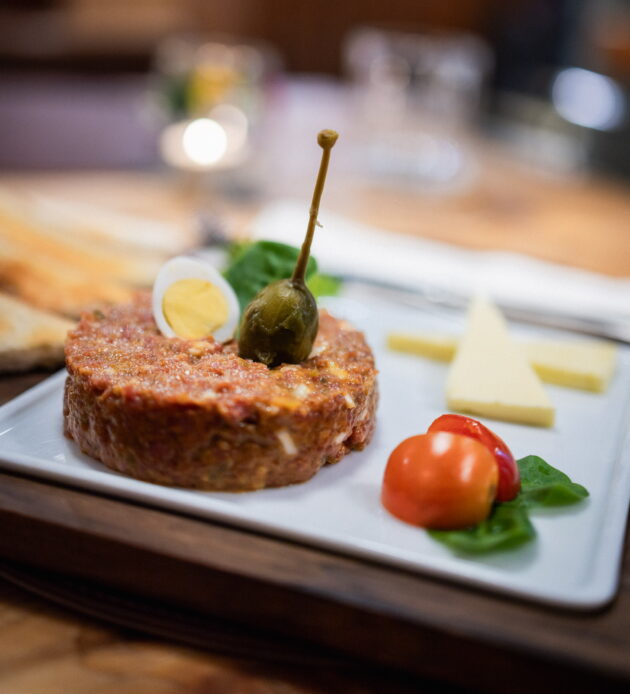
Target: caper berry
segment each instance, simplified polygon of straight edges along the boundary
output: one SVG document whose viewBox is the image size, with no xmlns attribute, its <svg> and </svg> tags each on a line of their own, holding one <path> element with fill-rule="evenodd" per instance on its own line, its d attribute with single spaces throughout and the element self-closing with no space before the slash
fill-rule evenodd
<svg viewBox="0 0 630 694">
<path fill-rule="evenodd" d="M 323 149 L 322 158 L 313 196 L 306 235 L 292 277 L 274 282 L 263 289 L 245 309 L 241 322 L 239 338 L 239 356 L 261 362 L 271 367 L 284 363 L 299 363 L 309 357 L 319 326 L 319 316 L 315 299 L 305 284 L 305 274 L 329 161 L 330 152 L 338 137 L 336 131 L 324 130 L 318 134 L 318 143 Z"/>
<path fill-rule="evenodd" d="M 263 289 L 245 309 L 239 341 L 239 356 L 261 362 L 271 367 L 284 363 L 299 363 L 309 357 L 318 329 L 319 319 L 316 301 L 306 286 L 288 279 L 274 282 Z"/>
</svg>

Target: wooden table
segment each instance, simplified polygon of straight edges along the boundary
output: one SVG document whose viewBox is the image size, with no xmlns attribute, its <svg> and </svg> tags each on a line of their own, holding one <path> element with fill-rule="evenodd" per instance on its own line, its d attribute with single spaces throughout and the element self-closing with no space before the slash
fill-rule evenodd
<svg viewBox="0 0 630 694">
<path fill-rule="evenodd" d="M 541 607 L 289 542 L 0 472 L 0 555 L 5 579 L 0 581 L 0 691 L 10 694 L 80 693 L 271 692 L 298 694 L 326 692 L 443 692 L 466 686 L 496 692 L 543 690 L 612 691 L 630 687 L 630 544 L 626 544 L 620 592 L 614 604 L 596 613 L 580 614 Z M 623 188 L 599 182 L 548 180 L 525 170 L 487 150 L 484 176 L 465 194 L 429 198 L 366 185 L 351 185 L 344 196 L 331 192 L 329 206 L 355 218 L 405 233 L 418 234 L 471 247 L 505 248 L 619 276 L 630 276 L 630 204 Z M 190 215 L 190 198 L 163 176 L 132 173 L 7 177 L 4 182 L 178 220 Z M 0 401 L 5 401 L 46 376 L 35 373 L 0 380 Z M 257 206 L 225 203 L 224 211 L 235 233 L 243 230 Z M 62 608 L 15 585 L 21 583 L 68 606 Z M 138 630 L 106 625 L 103 616 L 123 625 L 126 617 Z"/>
</svg>

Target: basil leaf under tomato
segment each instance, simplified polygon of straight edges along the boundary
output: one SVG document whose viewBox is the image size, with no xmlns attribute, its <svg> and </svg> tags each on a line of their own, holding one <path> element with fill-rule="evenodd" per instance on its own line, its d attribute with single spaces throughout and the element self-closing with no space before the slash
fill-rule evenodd
<svg viewBox="0 0 630 694">
<path fill-rule="evenodd" d="M 536 534 L 525 509 L 512 501 L 495 505 L 489 517 L 480 523 L 470 528 L 461 530 L 432 530 L 428 533 L 436 540 L 446 545 L 455 551 L 467 554 L 480 554 L 494 551 L 511 549 L 521 545 L 533 539 Z"/>
<path fill-rule="evenodd" d="M 545 460 L 537 456 L 529 455 L 517 461 L 521 478 L 521 491 L 517 498 L 520 504 L 528 508 L 565 506 L 578 502 L 587 497 L 589 493 L 583 486 L 573 482 L 566 474 L 548 464 Z"/>
<path fill-rule="evenodd" d="M 589 493 L 582 485 L 572 482 L 566 474 L 550 465 L 540 457 L 531 455 L 517 461 L 521 478 L 521 490 L 516 498 L 509 502 L 495 504 L 489 518 L 470 528 L 459 530 L 428 530 L 431 537 L 459 553 L 476 555 L 515 548 L 535 538 L 536 532 L 529 519 L 528 510 L 543 507 L 547 508 L 564 506 L 576 503 L 587 497 Z"/>
</svg>

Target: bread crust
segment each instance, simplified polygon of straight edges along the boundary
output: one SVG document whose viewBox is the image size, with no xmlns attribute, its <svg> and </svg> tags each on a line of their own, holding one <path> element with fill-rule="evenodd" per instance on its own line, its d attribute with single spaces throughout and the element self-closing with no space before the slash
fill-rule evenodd
<svg viewBox="0 0 630 694">
<path fill-rule="evenodd" d="M 0 372 L 10 372 L 23 371 L 38 367 L 49 368 L 62 365 L 64 358 L 64 344 L 67 332 L 75 326 L 73 322 L 43 311 L 38 310 L 27 304 L 7 295 L 0 293 Z"/>
</svg>

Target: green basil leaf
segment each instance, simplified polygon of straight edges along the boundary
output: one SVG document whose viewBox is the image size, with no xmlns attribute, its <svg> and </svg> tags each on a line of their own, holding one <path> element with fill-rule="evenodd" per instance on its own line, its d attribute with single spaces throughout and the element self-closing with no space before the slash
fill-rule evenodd
<svg viewBox="0 0 630 694">
<path fill-rule="evenodd" d="M 464 554 L 481 554 L 490 552 L 515 548 L 533 539 L 536 533 L 528 517 L 527 510 L 518 503 L 508 502 L 495 505 L 489 517 L 480 523 L 470 528 L 461 530 L 432 530 L 428 531 L 432 538 L 446 545 L 451 549 Z"/>
<path fill-rule="evenodd" d="M 467 529 L 448 531 L 429 530 L 430 536 L 455 551 L 464 554 L 481 554 L 494 551 L 512 549 L 527 542 L 535 537 L 535 531 L 528 517 L 528 510 L 543 507 L 564 506 L 578 502 L 588 496 L 588 491 L 581 485 L 572 482 L 568 476 L 550 465 L 540 457 L 531 455 L 517 461 L 521 478 L 521 491 L 513 501 L 496 504 L 488 518 L 477 525 Z"/>
<path fill-rule="evenodd" d="M 521 491 L 517 499 L 518 503 L 528 508 L 562 506 L 576 503 L 587 497 L 589 493 L 583 486 L 573 482 L 566 474 L 555 468 L 538 456 L 530 455 L 517 461 L 521 478 Z"/>
<path fill-rule="evenodd" d="M 227 247 L 227 255 L 228 267 L 236 261 L 254 242 L 247 240 L 242 240 L 240 241 L 234 241 L 230 243 Z"/>
<path fill-rule="evenodd" d="M 236 293 L 242 311 L 258 293 L 269 284 L 278 280 L 288 278 L 292 275 L 299 253 L 299 249 L 286 244 L 270 241 L 256 241 L 234 252 L 233 259 L 229 264 L 224 275 Z M 307 279 L 317 271 L 317 265 L 315 259 L 310 256 L 306 271 Z"/>
<path fill-rule="evenodd" d="M 335 296 L 340 292 L 341 286 L 341 280 L 335 277 L 318 273 L 315 273 L 308 279 L 307 284 L 308 288 L 316 299 L 322 296 Z"/>
</svg>

